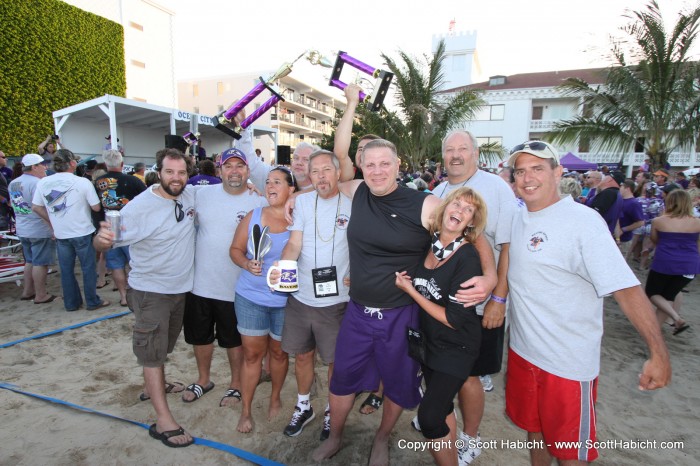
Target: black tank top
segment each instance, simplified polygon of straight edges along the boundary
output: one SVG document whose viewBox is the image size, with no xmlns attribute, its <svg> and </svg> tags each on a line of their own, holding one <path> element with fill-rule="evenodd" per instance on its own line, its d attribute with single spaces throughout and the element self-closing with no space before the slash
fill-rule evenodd
<svg viewBox="0 0 700 466">
<path fill-rule="evenodd" d="M 364 182 L 358 186 L 353 198 L 352 209 L 352 218 L 347 233 L 350 261 L 350 297 L 359 304 L 370 307 L 393 308 L 407 305 L 413 302 L 412 298 L 395 286 L 395 271 L 407 271 L 411 278 L 419 262 L 423 260 L 428 249 L 430 237 L 428 232 L 422 225 L 421 216 L 424 199 L 430 194 L 399 186 L 396 190 L 385 196 L 374 196 Z"/>
</svg>

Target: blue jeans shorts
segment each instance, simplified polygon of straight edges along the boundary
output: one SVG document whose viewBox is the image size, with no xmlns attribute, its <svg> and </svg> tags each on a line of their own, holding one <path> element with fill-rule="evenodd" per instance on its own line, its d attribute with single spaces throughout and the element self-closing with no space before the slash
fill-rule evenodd
<svg viewBox="0 0 700 466">
<path fill-rule="evenodd" d="M 235 310 L 237 321 L 237 327 L 240 334 L 246 336 L 265 336 L 270 335 L 275 341 L 281 341 L 284 322 L 284 313 L 285 307 L 270 307 L 257 304 L 236 293 L 235 298 Z"/>
<path fill-rule="evenodd" d="M 20 237 L 25 261 L 27 263 L 38 266 L 47 266 L 56 264 L 56 242 L 51 238 L 30 238 Z"/>
<path fill-rule="evenodd" d="M 108 270 L 124 269 L 130 260 L 129 250 L 129 246 L 123 246 L 107 250 L 105 255 L 106 261 L 106 266 Z"/>
</svg>

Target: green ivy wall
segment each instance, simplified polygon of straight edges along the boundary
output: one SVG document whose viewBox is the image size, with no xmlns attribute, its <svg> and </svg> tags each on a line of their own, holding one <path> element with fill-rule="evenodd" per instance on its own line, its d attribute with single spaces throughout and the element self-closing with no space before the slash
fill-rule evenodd
<svg viewBox="0 0 700 466">
<path fill-rule="evenodd" d="M 107 94 L 125 96 L 126 85 L 124 57 L 124 33 L 121 25 L 58 0 L 0 0 L 0 148 L 6 155 L 17 156 L 37 151 L 37 145 L 53 132 L 53 111 Z"/>
</svg>

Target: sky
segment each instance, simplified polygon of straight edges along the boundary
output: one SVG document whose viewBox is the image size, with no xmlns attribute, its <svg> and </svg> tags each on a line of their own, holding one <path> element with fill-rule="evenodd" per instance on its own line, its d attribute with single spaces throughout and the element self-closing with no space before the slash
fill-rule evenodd
<svg viewBox="0 0 700 466">
<path fill-rule="evenodd" d="M 399 49 L 418 57 L 431 52 L 433 34 L 447 34 L 450 21 L 455 20 L 455 31 L 476 31 L 481 74 L 477 82 L 494 75 L 587 68 L 609 65 L 610 34 L 620 35 L 619 28 L 630 21 L 622 16 L 630 10 L 642 10 L 649 2 L 642 0 L 590 0 L 578 2 L 562 0 L 460 0 L 434 0 L 417 2 L 412 0 L 357 0 L 347 3 L 316 0 L 283 1 L 279 0 L 252 1 L 212 0 L 155 0 L 175 12 L 175 41 L 176 79 L 182 79 L 273 70 L 309 49 L 318 50 L 333 61 L 339 49 L 374 67 L 382 68 L 381 52 L 395 58 Z M 298 62 L 291 75 L 303 80 L 327 82 L 329 70 Z M 681 7 L 695 4 L 682 0 L 658 0 L 666 21 L 672 24 Z"/>
</svg>

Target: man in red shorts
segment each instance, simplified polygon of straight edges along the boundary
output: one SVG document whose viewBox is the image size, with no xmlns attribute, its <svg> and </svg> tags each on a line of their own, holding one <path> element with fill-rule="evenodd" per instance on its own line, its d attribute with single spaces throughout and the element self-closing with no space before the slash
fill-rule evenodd
<svg viewBox="0 0 700 466">
<path fill-rule="evenodd" d="M 603 323 L 603 297 L 612 294 L 625 314 L 644 339 L 649 348 L 650 359 L 644 363 L 638 389 L 651 390 L 663 387 L 670 382 L 671 370 L 668 352 L 651 305 L 622 256 L 600 215 L 575 201 L 569 196 L 560 199 L 557 189 L 562 171 L 557 153 L 550 145 L 540 141 L 530 141 L 514 147 L 508 165 L 513 167 L 517 191 L 527 205 L 513 219 L 509 258 L 508 280 L 511 298 L 511 324 L 506 386 L 506 413 L 516 425 L 527 431 L 532 465 L 550 464 L 553 456 L 563 465 L 584 464 L 596 459 L 595 406 Z M 556 442 L 572 442 L 567 449 Z"/>
</svg>

